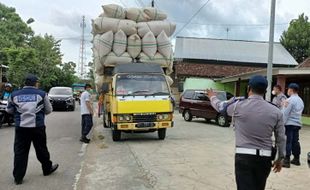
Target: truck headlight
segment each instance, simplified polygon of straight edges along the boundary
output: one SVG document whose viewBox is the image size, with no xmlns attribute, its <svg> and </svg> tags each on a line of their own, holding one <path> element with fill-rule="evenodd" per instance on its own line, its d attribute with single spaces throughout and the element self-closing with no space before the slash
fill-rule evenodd
<svg viewBox="0 0 310 190">
<path fill-rule="evenodd" d="M 120 122 L 131 122 L 132 120 L 132 116 L 130 115 L 118 115 L 117 117 L 117 121 Z"/>
<path fill-rule="evenodd" d="M 163 114 L 157 114 L 157 120 L 160 121 L 164 121 L 171 120 L 172 116 L 171 114 L 167 113 Z"/>
</svg>

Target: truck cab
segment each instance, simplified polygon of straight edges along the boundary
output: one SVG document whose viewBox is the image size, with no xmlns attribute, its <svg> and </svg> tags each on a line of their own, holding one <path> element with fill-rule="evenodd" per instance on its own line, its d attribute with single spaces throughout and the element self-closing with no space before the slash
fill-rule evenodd
<svg viewBox="0 0 310 190">
<path fill-rule="evenodd" d="M 132 133 L 139 132 L 158 132 L 158 138 L 164 140 L 166 135 L 166 129 L 173 127 L 173 101 L 170 88 L 167 82 L 163 69 L 158 64 L 134 63 L 127 64 L 120 64 L 115 66 L 110 81 L 104 84 L 103 91 L 105 93 L 104 112 L 104 126 L 112 129 L 112 137 L 114 141 L 120 141 L 122 132 Z"/>
</svg>

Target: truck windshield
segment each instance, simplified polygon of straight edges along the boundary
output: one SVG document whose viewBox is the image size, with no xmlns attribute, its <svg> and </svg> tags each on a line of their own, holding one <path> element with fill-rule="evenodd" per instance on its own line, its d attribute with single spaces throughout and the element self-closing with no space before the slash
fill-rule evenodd
<svg viewBox="0 0 310 190">
<path fill-rule="evenodd" d="M 124 96 L 129 95 L 127 96 L 134 95 L 132 96 L 143 95 L 170 95 L 166 79 L 163 75 L 137 75 L 127 74 L 117 75 L 116 86 L 116 95 Z"/>
</svg>

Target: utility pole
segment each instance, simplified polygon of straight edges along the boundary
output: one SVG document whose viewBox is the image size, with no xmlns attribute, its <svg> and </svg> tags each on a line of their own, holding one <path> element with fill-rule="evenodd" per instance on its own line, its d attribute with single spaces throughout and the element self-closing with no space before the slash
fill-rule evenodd
<svg viewBox="0 0 310 190">
<path fill-rule="evenodd" d="M 86 28 L 85 20 L 85 16 L 82 16 L 82 21 L 80 25 L 80 26 L 82 29 L 82 34 L 80 43 L 79 62 L 79 69 L 80 75 L 83 80 L 84 76 L 84 69 L 85 53 L 85 26 Z"/>
<path fill-rule="evenodd" d="M 272 86 L 273 68 L 273 55 L 274 41 L 274 37 L 275 19 L 275 14 L 276 0 L 271 0 L 271 8 L 270 21 L 270 25 L 269 42 L 268 60 L 267 71 L 267 76 L 268 86 L 267 90 L 266 99 L 267 101 L 271 101 L 271 90 Z"/>
</svg>

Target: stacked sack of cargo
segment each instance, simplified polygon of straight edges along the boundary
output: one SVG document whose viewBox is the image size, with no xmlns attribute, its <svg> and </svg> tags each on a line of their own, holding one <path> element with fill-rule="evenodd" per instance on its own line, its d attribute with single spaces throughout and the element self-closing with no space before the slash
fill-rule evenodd
<svg viewBox="0 0 310 190">
<path fill-rule="evenodd" d="M 92 32 L 94 36 L 93 41 L 93 52 L 95 69 L 96 75 L 104 75 L 104 67 L 112 67 L 119 63 L 126 63 L 139 61 L 152 64 L 153 63 L 160 64 L 165 70 L 167 76 L 172 73 L 173 61 L 173 56 L 172 45 L 169 38 L 172 36 L 176 29 L 176 25 L 166 20 L 168 15 L 153 7 L 143 9 L 135 8 L 131 8 L 125 9 L 118 5 L 111 4 L 103 6 L 103 12 L 99 17 L 92 21 Z M 168 82 L 173 83 L 172 79 L 168 77 Z M 104 78 L 98 76 L 98 82 Z"/>
</svg>

